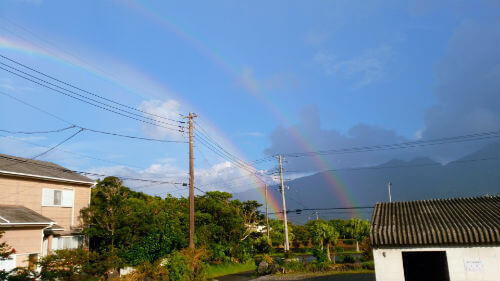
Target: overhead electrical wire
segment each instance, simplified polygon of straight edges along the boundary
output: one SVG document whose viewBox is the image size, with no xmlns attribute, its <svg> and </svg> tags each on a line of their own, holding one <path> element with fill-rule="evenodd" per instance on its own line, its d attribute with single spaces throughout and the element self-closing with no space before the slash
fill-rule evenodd
<svg viewBox="0 0 500 281">
<path fill-rule="evenodd" d="M 457 136 L 426 140 L 413 141 L 409 142 L 388 144 L 369 146 L 338 149 L 323 150 L 291 153 L 284 153 L 280 155 L 291 157 L 305 157 L 325 155 L 340 154 L 351 153 L 368 152 L 385 150 L 400 149 L 420 147 L 426 146 L 446 144 L 462 142 L 496 138 L 500 138 L 500 131 L 491 131 L 485 132 Z"/>
<path fill-rule="evenodd" d="M 113 100 L 94 93 L 76 86 L 73 84 L 66 82 L 40 71 L 20 62 L 1 54 L 0 53 L 0 57 L 4 58 L 4 59 L 23 67 L 36 73 L 65 85 L 75 89 L 93 96 L 115 104 L 144 114 L 171 121 L 180 123 L 182 124 L 186 122 L 177 120 L 159 115 L 152 113 L 136 108 L 127 105 Z M 4 65 L 8 66 L 8 65 L 1 63 Z"/>
<path fill-rule="evenodd" d="M 65 128 L 48 131 L 33 132 L 19 131 L 12 131 L 0 129 L 0 131 L 15 134 L 23 134 L 52 133 L 59 132 L 73 128 L 77 127 L 78 128 L 82 128 L 86 130 L 86 131 L 103 134 L 126 138 L 143 140 L 167 143 L 187 143 L 187 141 L 169 140 L 156 139 L 152 138 L 148 138 L 136 136 L 127 135 L 99 130 L 93 129 L 79 125 L 75 124 L 42 109 L 27 102 L 12 96 L 4 92 L 0 91 L 0 94 L 4 95 L 35 109 L 50 116 L 55 118 L 66 123 L 71 124 L 71 126 Z"/>
<path fill-rule="evenodd" d="M 151 125 L 171 130 L 182 132 L 185 126 L 176 125 L 140 115 L 108 104 L 103 103 L 94 99 L 87 97 L 70 90 L 66 89 L 44 80 L 40 78 L 35 77 L 33 78 L 40 81 L 36 81 L 30 78 L 22 75 L 13 71 L 0 66 L 0 70 L 1 69 L 12 74 L 36 84 L 61 94 L 88 104 L 106 111 L 141 122 Z M 12 67 L 0 62 L 0 64 L 5 65 L 10 68 L 29 76 L 33 76 L 31 75 Z M 54 86 L 62 90 L 60 90 L 53 88 Z"/>
<path fill-rule="evenodd" d="M 108 175 L 91 172 L 84 171 L 72 170 L 60 167 L 50 165 L 46 165 L 38 162 L 28 161 L 32 159 L 21 159 L 12 157 L 5 155 L 0 155 L 0 158 L 6 159 L 10 161 L 19 162 L 29 162 L 29 164 L 41 167 L 48 169 L 55 170 L 63 172 L 94 176 L 101 177 L 115 177 L 124 180 L 155 183 L 164 184 L 171 184 L 187 186 L 187 183 L 179 182 L 168 181 L 148 179 L 141 178 L 125 177 L 113 175 Z"/>
</svg>

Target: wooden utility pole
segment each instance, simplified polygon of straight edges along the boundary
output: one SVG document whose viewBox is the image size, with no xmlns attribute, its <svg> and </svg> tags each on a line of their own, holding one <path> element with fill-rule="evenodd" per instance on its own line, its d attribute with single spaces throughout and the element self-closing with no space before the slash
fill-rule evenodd
<svg viewBox="0 0 500 281">
<path fill-rule="evenodd" d="M 265 205 L 266 219 L 266 223 L 267 237 L 269 240 L 270 236 L 269 222 L 268 211 L 268 187 L 266 183 L 265 186 Z"/>
<path fill-rule="evenodd" d="M 190 177 L 189 182 L 189 248 L 195 249 L 194 238 L 195 231 L 194 210 L 194 174 L 193 151 L 193 118 L 198 117 L 194 114 L 189 112 L 189 117 L 184 117 L 189 119 L 188 125 L 189 123 L 189 173 Z"/>
<path fill-rule="evenodd" d="M 284 251 L 289 251 L 289 240 L 288 236 L 287 217 L 287 212 L 285 198 L 285 193 L 283 176 L 282 161 L 282 156 L 280 155 L 278 156 L 279 160 L 280 171 L 281 189 L 281 191 L 283 207 L 284 229 L 285 239 Z"/>
</svg>

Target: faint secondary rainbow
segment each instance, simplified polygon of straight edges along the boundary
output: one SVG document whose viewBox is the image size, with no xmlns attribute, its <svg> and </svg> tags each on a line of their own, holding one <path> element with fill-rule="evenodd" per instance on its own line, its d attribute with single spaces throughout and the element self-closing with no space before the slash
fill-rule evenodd
<svg viewBox="0 0 500 281">
<path fill-rule="evenodd" d="M 203 55 L 209 59 L 222 69 L 242 82 L 246 89 L 268 109 L 278 121 L 284 124 L 289 124 L 289 118 L 274 104 L 270 98 L 263 94 L 257 82 L 251 79 L 241 79 L 242 75 L 224 59 L 214 51 L 174 24 L 156 11 L 140 1 L 126 0 L 119 3 L 124 3 L 131 9 L 156 23 L 175 35 Z M 334 171 L 333 168 L 325 157 L 317 156 L 312 157 L 317 168 L 326 171 L 323 175 L 330 186 L 334 193 L 345 206 L 358 206 L 356 199 Z M 313 142 L 306 137 L 297 127 L 290 126 L 294 139 L 303 147 L 305 151 L 316 151 L 320 149 L 314 147 Z M 352 214 L 360 217 L 364 215 L 359 211 L 353 209 Z"/>
<path fill-rule="evenodd" d="M 148 98 L 143 91 L 138 91 L 116 78 L 112 77 L 101 70 L 66 53 L 51 49 L 44 48 L 28 42 L 24 41 L 9 39 L 0 36 L 0 49 L 5 49 L 25 53 L 60 63 L 74 68 L 83 70 L 91 74 L 114 84 L 122 88 L 143 98 Z M 127 76 L 133 76 L 135 81 L 143 81 L 140 82 L 149 86 L 140 88 L 148 88 L 161 93 L 170 95 L 173 92 L 156 83 L 146 75 L 138 71 L 127 66 L 126 69 L 131 73 Z M 210 131 L 215 131 L 219 139 L 223 139 L 223 143 L 230 148 L 231 151 L 235 151 L 237 156 L 244 159 L 243 155 L 229 139 L 222 132 L 214 126 L 210 124 Z M 255 175 L 249 175 L 252 183 L 264 200 L 265 194 L 264 188 L 259 178 Z M 271 193 L 268 193 L 268 202 L 272 212 L 278 213 L 281 209 L 278 202 Z M 120 64 L 122 70 L 125 64 Z M 182 103 L 187 104 L 187 102 Z"/>
</svg>

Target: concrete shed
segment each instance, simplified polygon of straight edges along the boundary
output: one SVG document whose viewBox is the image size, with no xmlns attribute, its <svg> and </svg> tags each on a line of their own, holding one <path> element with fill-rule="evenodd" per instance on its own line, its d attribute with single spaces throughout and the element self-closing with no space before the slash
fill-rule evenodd
<svg viewBox="0 0 500 281">
<path fill-rule="evenodd" d="M 500 281 L 500 196 L 485 196 L 483 197 L 445 199 L 384 203 L 377 203 L 374 210 L 370 230 L 370 240 L 373 247 L 376 275 L 377 281 L 467 281 Z"/>
</svg>

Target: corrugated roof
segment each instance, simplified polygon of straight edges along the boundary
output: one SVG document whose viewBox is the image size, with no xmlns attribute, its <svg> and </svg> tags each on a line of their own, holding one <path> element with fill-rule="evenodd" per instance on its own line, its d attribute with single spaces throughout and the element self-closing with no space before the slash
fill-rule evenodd
<svg viewBox="0 0 500 281">
<path fill-rule="evenodd" d="M 91 183 L 95 181 L 65 168 L 56 164 L 55 163 L 18 157 L 2 154 L 0 154 L 0 171 L 25 174 L 36 176 L 56 178 L 75 181 L 79 181 Z"/>
<path fill-rule="evenodd" d="M 383 246 L 448 245 L 493 244 L 500 244 L 500 196 L 485 196 L 484 197 L 445 199 L 384 203 L 377 203 L 373 212 L 370 230 L 370 239 L 373 246 Z"/>
<path fill-rule="evenodd" d="M 17 205 L 0 205 L 0 225 L 3 224 L 47 224 L 54 223 L 52 220 L 34 211 L 23 206 Z"/>
</svg>

